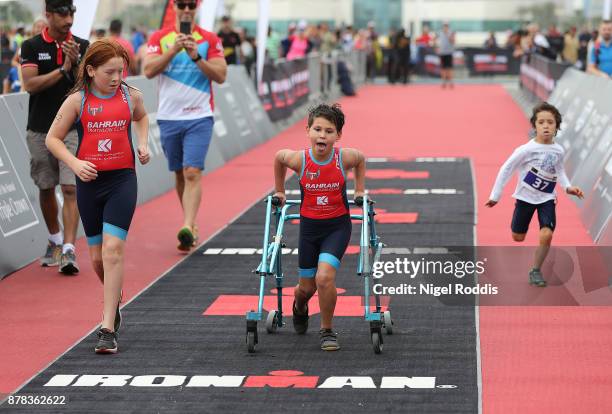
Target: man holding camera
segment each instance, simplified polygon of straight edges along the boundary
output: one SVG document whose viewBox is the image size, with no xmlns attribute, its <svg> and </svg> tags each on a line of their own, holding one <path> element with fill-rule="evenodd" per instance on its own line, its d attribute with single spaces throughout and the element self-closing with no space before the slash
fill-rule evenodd
<svg viewBox="0 0 612 414">
<path fill-rule="evenodd" d="M 201 198 L 201 175 L 213 130 L 213 108 L 212 81 L 223 83 L 226 77 L 227 67 L 222 43 L 216 34 L 204 30 L 194 23 L 200 1 L 193 0 L 174 0 L 174 9 L 176 16 L 175 26 L 163 28 L 152 35 L 148 44 L 148 53 L 144 63 L 144 73 L 149 79 L 160 74 L 159 101 L 157 116 L 163 150 L 167 158 L 170 171 L 175 172 L 177 194 L 183 210 L 183 225 L 177 236 L 179 242 L 178 249 L 187 252 L 196 244 L 197 238 L 196 218 Z"/>
</svg>

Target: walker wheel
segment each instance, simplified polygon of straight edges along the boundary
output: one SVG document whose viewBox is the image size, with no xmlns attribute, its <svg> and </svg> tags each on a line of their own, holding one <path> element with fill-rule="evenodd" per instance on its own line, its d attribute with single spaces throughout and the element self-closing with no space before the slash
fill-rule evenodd
<svg viewBox="0 0 612 414">
<path fill-rule="evenodd" d="M 268 313 L 266 321 L 266 329 L 267 333 L 271 334 L 276 332 L 278 325 L 278 311 L 274 310 L 273 310 Z"/>
<path fill-rule="evenodd" d="M 393 333 L 393 322 L 391 318 L 391 314 L 390 311 L 386 311 L 384 312 L 383 313 L 383 325 L 385 329 L 387 335 L 392 335 Z"/>
<path fill-rule="evenodd" d="M 373 347 L 375 354 L 379 354 L 382 352 L 383 346 L 379 332 L 372 332 L 371 334 L 371 338 Z"/>
<path fill-rule="evenodd" d="M 255 332 L 251 331 L 248 331 L 246 337 L 246 341 L 249 354 L 250 353 L 254 353 L 255 351 Z"/>
</svg>

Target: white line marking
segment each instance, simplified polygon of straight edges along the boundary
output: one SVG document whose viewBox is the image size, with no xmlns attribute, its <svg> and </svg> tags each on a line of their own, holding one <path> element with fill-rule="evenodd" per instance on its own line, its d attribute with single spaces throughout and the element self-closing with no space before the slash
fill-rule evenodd
<svg viewBox="0 0 612 414">
<path fill-rule="evenodd" d="M 475 301 L 475 319 L 476 341 L 477 367 L 478 406 L 478 414 L 482 414 L 482 375 L 481 352 L 480 330 L 479 323 L 479 298 L 476 294 Z M 477 235 L 476 228 L 477 222 L 478 202 L 476 182 L 474 167 L 472 159 L 469 159 L 472 183 L 474 198 L 473 237 L 474 251 L 477 252 Z"/>
</svg>

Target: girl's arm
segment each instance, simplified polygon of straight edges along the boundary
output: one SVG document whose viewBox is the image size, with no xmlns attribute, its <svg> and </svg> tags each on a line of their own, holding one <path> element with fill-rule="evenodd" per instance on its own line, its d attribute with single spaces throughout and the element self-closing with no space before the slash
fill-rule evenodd
<svg viewBox="0 0 612 414">
<path fill-rule="evenodd" d="M 485 205 L 492 208 L 500 199 L 503 189 L 523 160 L 525 153 L 521 147 L 518 147 L 502 166 L 498 174 L 493 188 L 488 201 Z"/>
<path fill-rule="evenodd" d="M 69 96 L 63 103 L 56 116 L 46 137 L 45 143 L 50 152 L 59 160 L 63 162 L 76 174 L 78 178 L 85 182 L 93 180 L 97 177 L 96 166 L 91 162 L 80 160 L 68 150 L 63 141 L 78 117 L 80 111 L 81 99 L 81 94 L 78 92 Z"/>
<path fill-rule="evenodd" d="M 354 195 L 355 198 L 364 196 L 365 192 L 365 180 L 366 164 L 364 155 L 359 150 L 348 148 L 344 148 L 342 151 L 342 156 L 343 166 L 346 172 L 354 167 L 355 192 Z"/>
<path fill-rule="evenodd" d="M 282 206 L 285 202 L 286 198 L 285 193 L 285 187 L 286 173 L 288 168 L 300 174 L 302 168 L 301 151 L 295 151 L 284 149 L 277 152 L 274 161 L 275 192 L 274 196 L 280 198 Z"/>
<path fill-rule="evenodd" d="M 131 97 L 134 104 L 132 119 L 135 125 L 135 129 L 137 137 L 137 152 L 138 158 L 141 164 L 144 165 L 148 163 L 150 159 L 150 155 L 148 147 L 148 139 L 149 121 L 148 116 L 144 107 L 143 96 L 140 91 L 130 88 Z"/>
</svg>

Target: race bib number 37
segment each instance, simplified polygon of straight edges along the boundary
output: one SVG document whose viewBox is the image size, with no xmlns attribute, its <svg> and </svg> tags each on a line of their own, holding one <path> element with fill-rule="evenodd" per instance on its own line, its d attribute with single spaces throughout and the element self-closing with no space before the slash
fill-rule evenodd
<svg viewBox="0 0 612 414">
<path fill-rule="evenodd" d="M 527 174 L 523 180 L 523 181 L 531 187 L 539 191 L 546 193 L 553 193 L 556 183 L 555 181 L 548 180 L 538 175 L 531 170 Z"/>
</svg>

